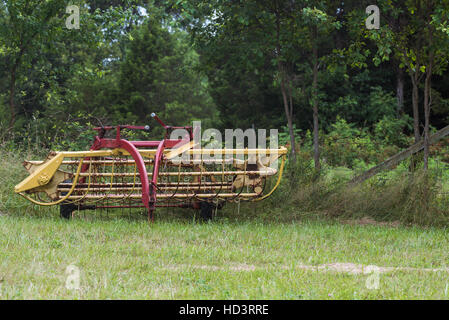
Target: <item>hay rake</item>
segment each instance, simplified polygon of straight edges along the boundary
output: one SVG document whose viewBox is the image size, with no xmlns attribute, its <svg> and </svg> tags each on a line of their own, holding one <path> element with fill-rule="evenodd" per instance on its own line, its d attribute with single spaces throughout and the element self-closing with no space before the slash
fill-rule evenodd
<svg viewBox="0 0 449 320">
<path fill-rule="evenodd" d="M 211 218 L 213 209 L 222 207 L 225 202 L 256 201 L 264 199 L 273 193 L 281 179 L 287 151 L 284 147 L 273 149 L 203 149 L 195 141 L 192 126 L 179 127 L 167 126 L 153 112 L 152 117 L 165 128 L 165 137 L 160 141 L 129 141 L 121 137 L 121 130 L 150 130 L 150 126 L 111 126 L 94 128 L 98 133 L 89 151 L 75 151 L 51 152 L 45 161 L 25 161 L 24 166 L 30 175 L 15 187 L 14 191 L 35 204 L 44 206 L 59 205 L 61 217 L 70 218 L 75 210 L 120 208 L 147 208 L 150 221 L 154 219 L 154 211 L 156 207 L 175 207 L 200 209 L 202 218 L 207 220 Z M 187 134 L 181 139 L 169 139 L 170 133 L 176 129 L 182 129 Z M 277 175 L 276 183 L 269 191 L 265 190 L 267 178 Z M 269 166 L 282 157 L 279 171 Z M 106 133 L 115 131 L 115 138 L 106 138 Z"/>
</svg>

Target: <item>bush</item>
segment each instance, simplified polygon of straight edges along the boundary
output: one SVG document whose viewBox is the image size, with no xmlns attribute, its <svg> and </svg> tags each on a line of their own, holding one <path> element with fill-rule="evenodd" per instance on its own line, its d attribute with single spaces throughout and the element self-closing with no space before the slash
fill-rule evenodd
<svg viewBox="0 0 449 320">
<path fill-rule="evenodd" d="M 386 116 L 383 117 L 374 127 L 374 133 L 375 137 L 378 141 L 382 141 L 384 145 L 392 145 L 396 146 L 400 148 L 404 148 L 410 145 L 412 141 L 404 134 L 404 130 L 411 130 L 412 126 L 411 122 L 412 120 L 407 114 L 398 119 Z"/>
<path fill-rule="evenodd" d="M 357 168 L 361 162 L 368 164 L 373 164 L 380 163 L 409 145 L 413 141 L 404 134 L 404 130 L 410 129 L 410 118 L 406 116 L 397 119 L 385 116 L 374 126 L 374 134 L 371 134 L 368 130 L 355 128 L 353 124 L 348 123 L 343 119 L 338 116 L 335 123 L 331 125 L 331 130 L 327 135 L 323 135 L 322 150 L 322 154 L 323 160 L 331 166 L 337 167 L 341 166 L 351 168 Z"/>
<path fill-rule="evenodd" d="M 335 123 L 331 125 L 332 131 L 324 137 L 324 140 L 322 146 L 322 155 L 326 162 L 331 166 L 344 166 L 350 168 L 354 168 L 355 161 L 362 160 L 367 163 L 377 162 L 379 150 L 378 146 L 371 136 L 364 130 L 357 129 L 353 125 L 348 123 L 342 118 L 338 117 Z"/>
</svg>

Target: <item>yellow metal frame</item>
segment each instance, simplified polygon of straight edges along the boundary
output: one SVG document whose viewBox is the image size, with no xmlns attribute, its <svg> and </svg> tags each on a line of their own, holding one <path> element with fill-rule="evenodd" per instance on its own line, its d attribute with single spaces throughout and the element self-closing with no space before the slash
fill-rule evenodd
<svg viewBox="0 0 449 320">
<path fill-rule="evenodd" d="M 64 153 L 58 153 L 55 157 L 44 163 L 24 180 L 22 182 L 15 186 L 15 192 L 18 193 L 22 192 L 41 186 L 46 185 L 51 179 L 62 163 L 64 157 Z"/>
<path fill-rule="evenodd" d="M 49 206 L 58 204 L 68 199 L 74 190 L 78 181 L 79 175 L 81 171 L 82 164 L 84 159 L 82 158 L 78 166 L 71 189 L 69 191 L 64 197 L 56 201 L 46 203 L 44 202 L 38 201 L 26 195 L 21 192 L 19 192 L 19 194 L 28 200 L 36 204 L 44 206 Z"/>
</svg>

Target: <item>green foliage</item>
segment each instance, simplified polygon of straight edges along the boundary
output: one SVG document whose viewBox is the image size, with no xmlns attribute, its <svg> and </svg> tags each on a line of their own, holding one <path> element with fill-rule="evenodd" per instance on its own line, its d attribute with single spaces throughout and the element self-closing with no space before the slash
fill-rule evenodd
<svg viewBox="0 0 449 320">
<path fill-rule="evenodd" d="M 82 31 L 65 29 L 62 14 L 52 21 L 51 43 L 43 40 L 40 46 L 36 44 L 22 60 L 27 69 L 26 75 L 20 67 L 17 72 L 15 103 L 18 112 L 12 133 L 8 128 L 10 118 L 8 61 L 13 57 L 13 50 L 3 46 L 0 52 L 0 122 L 1 133 L 0 140 L 7 140 L 10 147 L 23 143 L 38 143 L 43 147 L 68 148 L 86 146 L 85 142 L 70 142 L 68 138 L 78 140 L 77 131 L 84 132 L 88 125 L 141 124 L 151 124 L 155 129 L 153 137 L 161 137 L 161 129 L 149 118 L 150 112 L 157 112 L 162 119 L 171 125 L 187 125 L 194 119 L 202 120 L 205 127 L 211 126 L 217 120 L 217 111 L 207 91 L 208 80 L 197 71 L 199 57 L 189 43 L 185 32 L 179 31 L 170 32 L 162 24 L 163 16 L 157 8 L 147 7 L 149 16 L 143 17 L 136 1 L 128 1 L 122 4 L 116 3 L 109 7 L 98 3 L 89 9 L 81 7 L 81 21 Z M 70 122 L 74 119 L 80 121 L 80 128 Z M 41 19 L 36 15 L 22 19 Z M 66 12 L 62 5 L 60 12 Z M 148 56 L 153 49 L 153 55 Z"/>
<path fill-rule="evenodd" d="M 289 130 L 287 126 L 283 126 L 282 125 L 281 130 L 278 134 L 278 144 L 281 146 L 286 145 L 290 143 Z M 302 131 L 301 129 L 297 129 L 295 123 L 293 126 L 294 137 L 295 135 L 297 142 L 299 139 Z"/>
<path fill-rule="evenodd" d="M 52 145 L 52 148 L 59 150 L 88 150 L 93 142 L 93 138 L 98 134 L 92 129 L 95 125 L 88 120 L 90 118 L 77 118 L 79 119 L 74 119 L 68 122 L 66 126 L 58 130 L 59 135 L 57 135 L 55 140 Z"/>
<path fill-rule="evenodd" d="M 332 130 L 324 138 L 322 149 L 322 153 L 326 163 L 332 166 L 345 166 L 351 168 L 354 166 L 356 160 L 362 160 L 368 163 L 376 162 L 379 151 L 371 136 L 365 130 L 361 130 L 346 122 L 344 119 L 337 117 L 337 121 L 331 126 Z"/>
<path fill-rule="evenodd" d="M 405 134 L 411 127 L 411 120 L 408 116 L 404 116 L 398 119 L 385 116 L 375 124 L 373 132 L 371 132 L 365 128 L 361 129 L 357 128 L 342 118 L 338 117 L 335 123 L 331 124 L 331 131 L 327 134 L 323 135 L 323 143 L 322 147 L 324 160 L 331 166 L 342 166 L 352 168 L 359 166 L 361 162 L 367 164 L 378 163 L 393 155 L 401 149 L 409 146 L 412 142 L 410 138 Z"/>
<path fill-rule="evenodd" d="M 124 60 L 120 67 L 120 74 L 118 98 L 121 105 L 117 107 L 121 114 L 126 112 L 132 114 L 132 118 L 126 120 L 135 123 L 151 123 L 151 112 L 157 113 L 161 119 L 170 124 L 177 125 L 189 124 L 193 120 L 199 119 L 203 120 L 205 126 L 211 125 L 216 115 L 214 106 L 205 89 L 205 80 L 195 72 L 198 62 L 198 55 L 187 42 L 185 35 L 181 32 L 171 33 L 158 22 L 159 17 L 155 15 L 153 19 L 141 25 L 133 31 L 125 55 Z M 162 133 L 162 128 L 157 127 L 155 132 Z"/>
<path fill-rule="evenodd" d="M 400 148 L 404 148 L 410 145 L 411 142 L 408 136 L 403 133 L 407 130 L 412 130 L 412 120 L 409 116 L 405 115 L 398 119 L 386 116 L 385 116 L 378 122 L 374 125 L 374 132 L 375 138 L 379 141 L 383 141 L 384 144 L 389 145 L 394 145 Z"/>
<path fill-rule="evenodd" d="M 28 2 L 35 11 L 26 11 L 26 1 L 6 1 L 1 3 L 0 40 L 0 122 L 2 140 L 13 137 L 16 143 L 39 121 L 39 141 L 53 141 L 53 137 L 69 118 L 79 114 L 95 116 L 94 124 L 149 123 L 148 115 L 154 111 L 172 125 L 186 124 L 195 119 L 202 120 L 205 127 L 234 128 L 280 128 L 286 124 L 279 84 L 278 60 L 284 64 L 292 86 L 293 123 L 298 134 L 311 129 L 311 62 L 310 50 L 314 39 L 308 31 L 317 25 L 319 35 L 317 44 L 320 55 L 318 101 L 320 126 L 323 133 L 331 131 L 337 115 L 358 127 L 373 131 L 376 123 L 385 118 L 392 119 L 396 116 L 397 103 L 394 94 L 395 72 L 385 57 L 395 54 L 392 42 L 400 39 L 392 36 L 390 29 L 366 33 L 360 26 L 364 19 L 364 9 L 355 2 L 336 4 L 329 1 L 300 1 L 293 4 L 282 0 L 277 11 L 269 2 L 248 1 L 241 5 L 223 1 L 210 2 L 198 0 L 185 1 L 153 2 L 131 1 L 97 1 L 89 6 L 81 6 L 81 32 L 65 29 L 64 1 Z M 10 117 L 9 84 L 12 61 L 18 57 L 18 32 L 27 39 L 36 33 L 24 55 L 17 73 L 15 103 L 17 117 L 13 135 L 7 127 Z M 439 128 L 447 122 L 445 86 L 446 76 L 441 73 L 443 62 L 439 61 L 442 80 L 434 82 L 435 88 L 432 93 L 436 124 Z M 437 32 L 446 32 L 445 9 L 440 7 L 431 18 Z M 276 44 L 275 16 L 280 18 L 281 56 L 273 55 Z M 381 8 L 395 17 L 403 10 L 382 1 Z M 375 65 L 369 60 L 377 48 L 381 64 Z M 406 91 L 405 112 L 411 114 L 409 99 Z M 402 137 L 391 143 L 402 147 L 406 143 Z M 385 122 L 384 129 L 377 129 L 377 138 L 390 124 Z M 155 129 L 154 136 L 160 135 L 160 129 Z M 360 35 L 369 37 L 358 42 Z M 395 136 L 390 131 L 388 140 Z M 20 28 L 13 27 L 20 22 Z"/>
<path fill-rule="evenodd" d="M 395 111 L 397 102 L 396 97 L 393 96 L 391 92 L 385 92 L 380 86 L 376 86 L 371 88 L 371 92 L 370 92 L 367 110 L 367 121 L 374 122 L 379 119 L 383 117 L 387 117 L 391 118 L 395 116 Z"/>
</svg>

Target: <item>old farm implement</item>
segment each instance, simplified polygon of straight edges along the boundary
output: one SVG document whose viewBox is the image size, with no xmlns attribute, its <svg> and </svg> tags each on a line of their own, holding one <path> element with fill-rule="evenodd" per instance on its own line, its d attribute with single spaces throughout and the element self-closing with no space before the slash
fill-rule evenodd
<svg viewBox="0 0 449 320">
<path fill-rule="evenodd" d="M 153 220 L 153 213 L 156 207 L 175 207 L 200 209 L 202 219 L 210 219 L 215 208 L 220 208 L 225 202 L 254 201 L 262 200 L 272 194 L 280 182 L 287 150 L 283 147 L 268 149 L 255 148 L 217 149 L 203 148 L 194 140 L 194 128 L 166 126 L 154 113 L 153 118 L 165 128 L 165 137 L 160 141 L 128 141 L 121 136 L 122 130 L 150 130 L 149 126 L 123 126 L 94 128 L 98 133 L 89 151 L 73 151 L 51 152 L 45 161 L 25 161 L 24 166 L 30 175 L 15 187 L 14 191 L 35 204 L 44 206 L 59 205 L 61 216 L 69 219 L 75 210 L 116 208 L 147 208 L 149 219 Z M 175 130 L 182 130 L 186 134 L 180 139 L 170 139 L 170 134 Z M 278 176 L 268 189 L 267 178 Z M 271 165 L 280 159 L 279 169 Z"/>
</svg>

